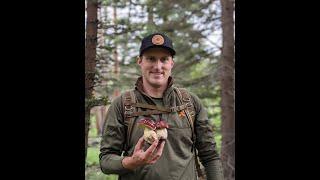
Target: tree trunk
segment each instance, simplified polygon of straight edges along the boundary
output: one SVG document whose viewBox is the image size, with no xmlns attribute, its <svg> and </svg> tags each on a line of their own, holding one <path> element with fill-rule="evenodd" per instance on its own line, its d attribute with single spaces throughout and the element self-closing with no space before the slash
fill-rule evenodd
<svg viewBox="0 0 320 180">
<path fill-rule="evenodd" d="M 234 92 L 235 88 L 234 79 L 234 22 L 233 18 L 234 8 L 234 1 L 230 0 L 220 0 L 221 3 L 222 13 L 221 19 L 222 23 L 223 39 L 223 44 L 221 56 L 221 72 L 220 76 L 221 90 L 221 99 L 222 121 L 222 125 L 221 129 L 222 133 L 222 143 L 221 154 L 224 172 L 225 180 L 235 180 L 235 118 L 234 114 L 235 110 L 234 105 Z"/>
<path fill-rule="evenodd" d="M 96 63 L 95 61 L 96 57 L 97 34 L 97 22 L 98 24 L 97 15 L 97 0 L 88 0 L 87 3 L 87 14 L 86 35 L 85 60 L 85 99 L 87 100 L 92 99 L 92 95 L 94 84 L 95 69 Z M 88 140 L 88 136 L 90 123 L 90 106 L 86 106 L 85 113 L 85 159 L 87 155 Z"/>
<path fill-rule="evenodd" d="M 120 70 L 118 54 L 117 47 L 117 43 L 115 40 L 115 47 L 113 53 L 113 57 L 115 62 L 114 66 L 114 70 L 115 78 L 119 81 Z M 115 34 L 117 34 L 117 11 L 116 2 L 113 3 L 115 3 L 113 9 L 113 18 L 115 26 L 113 27 L 115 27 L 114 31 L 115 29 Z M 120 95 L 120 91 L 118 86 L 116 86 L 113 93 L 113 97 L 116 97 Z"/>
<path fill-rule="evenodd" d="M 106 81 L 108 73 L 107 64 L 105 61 L 107 58 L 105 46 L 106 47 L 105 39 L 106 41 L 105 34 L 105 29 L 103 28 L 98 28 L 98 34 L 97 34 L 99 43 L 98 41 L 97 47 L 102 47 L 101 49 L 99 48 L 96 49 L 100 51 L 101 59 L 102 60 L 98 61 L 100 66 L 96 66 L 96 70 L 99 72 L 100 76 L 100 82 L 99 86 L 96 84 L 95 84 L 97 88 L 98 89 L 100 90 L 101 88 L 106 86 L 107 85 L 107 81 Z M 105 6 L 101 6 L 99 9 L 98 18 L 99 22 L 103 23 L 102 24 L 106 23 L 107 11 L 107 7 Z M 102 94 L 98 94 L 99 97 Z"/>
</svg>

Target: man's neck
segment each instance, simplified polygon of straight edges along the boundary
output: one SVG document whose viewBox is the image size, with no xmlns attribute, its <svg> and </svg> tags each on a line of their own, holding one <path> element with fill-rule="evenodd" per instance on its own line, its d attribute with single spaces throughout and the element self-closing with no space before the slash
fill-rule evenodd
<svg viewBox="0 0 320 180">
<path fill-rule="evenodd" d="M 157 98 L 162 98 L 163 96 L 164 91 L 166 90 L 167 86 L 163 86 L 156 88 L 158 87 L 154 87 L 146 83 L 147 84 L 143 84 L 143 89 L 145 93 L 152 97 Z"/>
</svg>

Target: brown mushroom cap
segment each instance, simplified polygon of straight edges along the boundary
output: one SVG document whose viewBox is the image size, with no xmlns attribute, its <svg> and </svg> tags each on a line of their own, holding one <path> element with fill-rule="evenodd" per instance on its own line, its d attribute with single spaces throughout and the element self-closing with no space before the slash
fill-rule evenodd
<svg viewBox="0 0 320 180">
<path fill-rule="evenodd" d="M 156 125 L 154 121 L 150 119 L 147 118 L 139 120 L 138 124 L 143 126 L 146 127 L 151 128 L 149 129 L 155 130 L 156 129 Z"/>
<path fill-rule="evenodd" d="M 159 120 L 161 121 L 157 121 L 156 124 L 156 128 L 159 129 L 165 128 L 169 128 L 169 126 L 167 122 L 163 120 Z"/>
</svg>

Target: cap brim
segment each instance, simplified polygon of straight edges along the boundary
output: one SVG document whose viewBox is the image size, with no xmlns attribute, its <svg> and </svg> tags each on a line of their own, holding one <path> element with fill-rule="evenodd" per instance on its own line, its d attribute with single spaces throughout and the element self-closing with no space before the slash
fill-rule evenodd
<svg viewBox="0 0 320 180">
<path fill-rule="evenodd" d="M 162 48 L 168 50 L 173 57 L 176 53 L 175 50 L 169 47 L 158 45 L 154 45 L 149 47 L 148 47 L 143 50 L 140 52 L 140 56 L 147 50 L 151 49 L 152 48 Z"/>
</svg>

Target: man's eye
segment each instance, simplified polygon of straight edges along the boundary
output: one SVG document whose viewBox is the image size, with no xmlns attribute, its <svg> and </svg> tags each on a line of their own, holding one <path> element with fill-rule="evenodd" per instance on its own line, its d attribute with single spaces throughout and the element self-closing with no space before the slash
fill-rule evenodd
<svg viewBox="0 0 320 180">
<path fill-rule="evenodd" d="M 153 57 L 147 57 L 147 60 L 150 61 L 154 61 L 156 59 Z"/>
<path fill-rule="evenodd" d="M 170 59 L 167 57 L 163 57 L 165 58 L 161 58 L 161 61 L 164 63 L 168 61 Z"/>
</svg>

